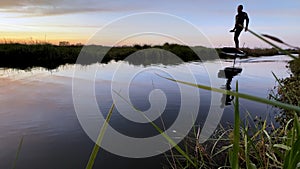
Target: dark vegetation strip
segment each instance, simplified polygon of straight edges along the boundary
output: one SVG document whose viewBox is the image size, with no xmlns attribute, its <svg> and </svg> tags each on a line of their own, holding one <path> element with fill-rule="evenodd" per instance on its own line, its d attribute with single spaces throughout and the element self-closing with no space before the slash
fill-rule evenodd
<svg viewBox="0 0 300 169">
<path fill-rule="evenodd" d="M 0 67 L 6 68 L 29 69 L 35 67 L 43 67 L 47 69 L 54 69 L 61 65 L 70 64 L 74 64 L 84 46 L 59 46 L 48 44 L 26 44 L 10 43 L 8 44 L 0 44 Z M 89 64 L 99 62 L 106 63 L 112 60 L 122 60 L 132 54 L 136 52 L 144 49 L 155 48 L 166 50 L 174 54 L 180 58 L 184 61 L 192 61 L 199 60 L 199 58 L 194 51 L 201 53 L 204 57 L 209 59 L 217 51 L 221 59 L 222 58 L 226 58 L 226 56 L 221 54 L 221 49 L 214 49 L 202 47 L 190 47 L 182 45 L 165 43 L 164 45 L 159 46 L 139 45 L 129 46 L 115 47 L 111 48 L 103 46 L 95 46 L 91 45 L 84 48 L 86 52 L 94 51 L 98 51 L 94 53 L 89 53 L 84 55 L 85 61 L 79 64 Z M 255 49 L 245 48 L 241 50 L 246 52 L 248 56 L 252 56 L 256 57 L 261 56 L 270 56 L 279 54 L 277 50 L 273 48 L 267 49 Z M 100 54 L 105 55 L 104 58 L 99 58 Z M 89 50 L 89 48 L 96 49 L 98 50 Z M 109 52 L 101 53 L 105 51 L 107 50 Z M 164 60 L 161 58 L 157 60 Z"/>
<path fill-rule="evenodd" d="M 279 83 L 279 84 L 275 89 L 275 91 L 270 94 L 270 99 L 272 99 L 288 104 L 300 107 L 300 59 L 298 58 L 289 62 L 288 66 L 291 72 L 289 77 L 281 79 L 277 79 Z M 276 116 L 276 121 L 280 123 L 281 124 L 286 124 L 288 120 L 293 118 L 294 116 L 293 111 L 285 110 L 287 109 L 282 109 L 280 113 Z M 298 112 L 297 116 L 300 116 L 300 112 Z M 274 76 L 277 78 L 275 74 Z"/>
</svg>

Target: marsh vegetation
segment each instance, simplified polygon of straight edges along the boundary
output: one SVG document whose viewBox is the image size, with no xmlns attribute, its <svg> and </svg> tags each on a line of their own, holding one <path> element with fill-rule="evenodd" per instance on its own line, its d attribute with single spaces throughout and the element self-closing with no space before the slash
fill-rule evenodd
<svg viewBox="0 0 300 169">
<path fill-rule="evenodd" d="M 71 46 L 60 46 L 49 44 L 29 44 L 8 43 L 4 44 L 0 44 L 0 67 L 6 68 L 29 69 L 35 67 L 43 67 L 47 69 L 55 69 L 61 65 L 70 64 L 75 64 L 80 53 L 80 52 L 89 52 L 84 54 L 85 60 L 79 64 L 90 64 L 98 62 L 102 63 L 106 63 L 112 60 L 123 60 L 130 55 L 144 49 L 155 48 L 165 50 L 177 55 L 183 62 L 200 60 L 195 52 L 200 53 L 203 58 L 210 59 L 211 55 L 219 54 L 220 58 L 227 58 L 221 51 L 219 48 L 215 49 L 198 46 L 192 47 L 182 45 L 165 43 L 164 45 L 157 45 L 153 46 L 147 45 L 140 45 L 112 47 L 93 45 L 85 46 L 83 51 L 83 46 L 69 45 Z M 280 54 L 277 49 L 272 48 L 264 49 L 254 48 L 256 49 L 244 48 L 241 50 L 245 51 L 248 57 L 271 56 Z M 158 62 L 164 60 L 163 56 L 160 58 L 155 58 Z M 143 63 L 147 65 L 151 63 Z"/>
</svg>

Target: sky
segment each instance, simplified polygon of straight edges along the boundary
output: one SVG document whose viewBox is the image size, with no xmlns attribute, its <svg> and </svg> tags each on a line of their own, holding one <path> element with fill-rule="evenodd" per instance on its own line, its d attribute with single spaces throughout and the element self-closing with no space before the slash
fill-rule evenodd
<svg viewBox="0 0 300 169">
<path fill-rule="evenodd" d="M 68 41 L 73 44 L 80 43 L 86 44 L 92 36 L 104 27 L 125 17 L 136 13 L 151 12 L 159 12 L 169 14 L 180 18 L 193 25 L 203 33 L 214 47 L 233 46 L 233 35 L 228 31 L 234 27 L 234 18 L 236 14 L 236 9 L 239 4 L 244 4 L 244 11 L 248 13 L 250 20 L 249 29 L 259 33 L 269 34 L 277 37 L 292 45 L 300 46 L 299 34 L 300 26 L 300 0 L 191 0 L 150 0 L 72 0 L 10 0 L 8 1 L 0 1 L 0 42 L 20 42 L 33 43 L 37 41 L 42 42 L 44 41 L 56 44 L 60 41 Z M 270 47 L 269 45 L 256 38 L 248 32 L 241 34 L 240 39 L 241 46 L 254 48 L 257 47 Z M 161 37 L 148 38 L 143 36 L 124 43 L 149 44 L 162 44 L 169 39 Z M 119 29 L 112 28 L 107 34 L 107 38 L 97 41 L 102 45 L 110 45 L 109 38 L 114 36 Z M 191 45 L 202 45 L 194 36 L 186 32 L 186 39 L 191 40 L 187 43 Z M 151 20 L 150 23 L 158 27 L 162 24 L 157 20 Z M 122 30 L 131 29 L 130 26 L 123 25 Z M 133 25 L 140 28 L 146 25 Z"/>
</svg>

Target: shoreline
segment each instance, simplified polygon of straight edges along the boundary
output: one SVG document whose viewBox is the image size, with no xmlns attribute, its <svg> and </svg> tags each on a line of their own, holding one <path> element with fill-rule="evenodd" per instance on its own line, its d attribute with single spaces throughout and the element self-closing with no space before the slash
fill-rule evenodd
<svg viewBox="0 0 300 169">
<path fill-rule="evenodd" d="M 99 62 L 102 63 L 107 63 L 112 60 L 116 61 L 125 59 L 130 55 L 136 52 L 146 49 L 160 49 L 168 51 L 176 55 L 184 62 L 200 60 L 197 54 L 201 53 L 205 59 L 210 60 L 210 56 L 218 54 L 221 59 L 225 59 L 229 57 L 221 53 L 221 48 L 208 48 L 200 46 L 191 47 L 182 45 L 165 43 L 164 45 L 158 45 L 154 46 L 146 45 L 139 45 L 115 47 L 111 47 L 94 45 L 84 46 L 80 45 L 60 46 L 49 44 L 23 44 L 14 43 L 10 44 L 0 44 L 0 68 L 12 68 L 26 70 L 36 67 L 42 67 L 50 70 L 55 69 L 61 65 L 78 63 L 77 59 L 81 51 L 84 52 L 85 60 L 79 64 L 86 65 Z M 281 55 L 275 48 L 256 48 L 252 49 L 248 48 L 241 48 L 246 54 L 245 58 L 252 57 Z M 154 58 L 151 52 L 149 53 L 143 53 L 143 55 L 147 56 L 149 62 L 163 63 L 167 61 L 171 63 L 174 62 L 167 57 L 164 57 L 165 53 L 155 53 Z M 140 56 L 136 58 L 138 61 L 142 58 Z M 105 57 L 99 58 L 102 54 Z M 288 50 L 289 52 L 293 52 L 292 50 Z"/>
</svg>

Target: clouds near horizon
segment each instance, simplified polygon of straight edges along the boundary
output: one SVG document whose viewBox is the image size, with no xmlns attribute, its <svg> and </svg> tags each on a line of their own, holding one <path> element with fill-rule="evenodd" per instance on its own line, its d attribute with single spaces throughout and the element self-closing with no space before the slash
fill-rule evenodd
<svg viewBox="0 0 300 169">
<path fill-rule="evenodd" d="M 253 0 L 249 1 L 243 0 L 238 1 L 234 0 L 225 1 L 215 0 L 188 0 L 184 1 L 180 0 L 117 0 L 11 0 L 0 2 L 0 31 L 2 38 L 24 38 L 20 32 L 29 32 L 27 36 L 31 37 L 31 33 L 35 32 L 34 37 L 40 38 L 47 34 L 49 38 L 53 35 L 53 39 L 66 35 L 65 39 L 69 39 L 80 35 L 82 39 L 89 39 L 100 27 L 109 23 L 121 17 L 139 12 L 157 12 L 168 13 L 182 18 L 191 23 L 200 29 L 210 38 L 212 38 L 215 44 L 227 44 L 232 42 L 231 34 L 227 34 L 234 24 L 234 17 L 236 14 L 236 6 L 243 3 L 245 11 L 250 15 L 250 28 L 259 32 L 264 32 L 283 37 L 288 41 L 297 45 L 300 45 L 298 38 L 299 34 L 300 25 L 298 21 L 300 14 L 300 0 L 290 0 L 286 1 L 278 0 Z M 12 32 L 19 32 L 14 37 Z M 157 21 L 148 21 L 154 24 Z M 251 42 L 251 46 L 257 45 Z M 246 34 L 242 33 L 242 37 Z"/>
<path fill-rule="evenodd" d="M 100 12 L 105 12 L 124 11 L 131 10 L 136 8 L 133 4 L 130 5 L 124 1 L 114 1 L 104 0 L 100 1 L 92 0 L 51 0 L 52 1 L 46 0 L 12 0 L 8 1 L 0 1 L 0 12 L 10 13 L 14 13 L 19 14 L 19 16 L 27 17 L 30 16 L 48 16 L 57 15 L 74 14 L 79 13 Z"/>
</svg>

